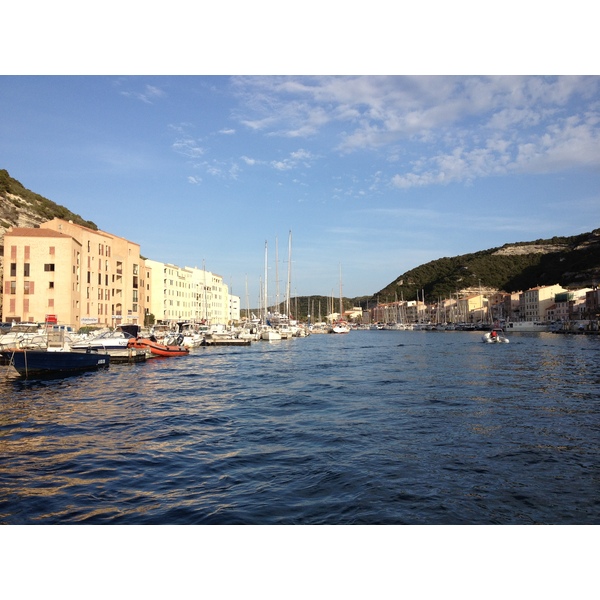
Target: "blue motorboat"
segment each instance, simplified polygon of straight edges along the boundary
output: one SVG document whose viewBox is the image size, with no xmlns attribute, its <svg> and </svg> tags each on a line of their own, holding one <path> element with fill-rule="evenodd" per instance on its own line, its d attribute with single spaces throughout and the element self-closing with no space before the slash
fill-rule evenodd
<svg viewBox="0 0 600 600">
<path fill-rule="evenodd" d="M 110 363 L 110 354 L 91 351 L 86 352 L 16 349 L 2 352 L 2 356 L 18 371 L 21 376 L 28 377 L 47 376 L 74 373 L 108 368 Z"/>
</svg>

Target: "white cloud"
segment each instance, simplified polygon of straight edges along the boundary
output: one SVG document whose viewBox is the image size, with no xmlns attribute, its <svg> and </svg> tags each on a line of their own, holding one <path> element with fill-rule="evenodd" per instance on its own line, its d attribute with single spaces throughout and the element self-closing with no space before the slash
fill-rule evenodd
<svg viewBox="0 0 600 600">
<path fill-rule="evenodd" d="M 196 140 L 189 138 L 184 138 L 177 140 L 173 143 L 172 148 L 178 153 L 190 158 L 196 158 L 201 156 L 204 154 L 205 150 L 197 144 Z"/>
<path fill-rule="evenodd" d="M 600 104 L 597 100 L 600 79 L 596 77 L 539 77 L 517 76 L 469 77 L 440 76 L 408 77 L 255 77 L 234 79 L 234 88 L 242 101 L 237 116 L 245 125 L 270 136 L 310 138 L 340 152 L 342 156 L 361 151 L 385 152 L 385 160 L 396 162 L 401 167 L 387 177 L 395 187 L 406 188 L 454 182 L 469 182 L 477 178 L 514 172 L 546 172 L 557 169 L 600 166 Z M 288 159 L 273 161 L 271 166 L 280 170 L 293 169 L 292 161 L 300 159 L 291 155 Z"/>
<path fill-rule="evenodd" d="M 155 86 L 149 85 L 145 85 L 143 92 L 124 91 L 120 92 L 123 96 L 136 99 L 148 104 L 152 104 L 153 100 L 164 97 L 166 95 L 164 91 L 159 88 Z"/>
</svg>

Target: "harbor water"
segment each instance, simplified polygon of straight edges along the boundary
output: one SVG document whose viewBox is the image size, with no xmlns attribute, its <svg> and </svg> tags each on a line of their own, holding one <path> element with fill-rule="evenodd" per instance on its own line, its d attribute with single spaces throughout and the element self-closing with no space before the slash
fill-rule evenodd
<svg viewBox="0 0 600 600">
<path fill-rule="evenodd" d="M 307 338 L 255 343 L 247 347 L 199 347 L 183 357 L 157 358 L 134 365 L 111 365 L 109 370 L 53 379 L 23 380 L 8 366 L 0 366 L 0 524 L 413 524 L 600 524 L 600 336 L 514 333 L 509 344 L 483 344 L 479 332 L 354 331 L 346 335 L 313 335 Z"/>
</svg>

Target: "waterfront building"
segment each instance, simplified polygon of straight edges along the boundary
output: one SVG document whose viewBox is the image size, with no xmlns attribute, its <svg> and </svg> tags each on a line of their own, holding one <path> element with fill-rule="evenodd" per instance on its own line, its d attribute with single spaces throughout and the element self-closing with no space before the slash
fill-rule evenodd
<svg viewBox="0 0 600 600">
<path fill-rule="evenodd" d="M 178 322 L 187 322 L 226 325 L 230 320 L 239 321 L 240 299 L 236 296 L 230 296 L 228 289 L 221 276 L 204 269 L 182 267 L 172 264 L 146 259 L 145 263 L 150 273 L 150 287 L 152 291 L 150 299 L 149 311 L 157 322 L 173 325 Z"/>
<path fill-rule="evenodd" d="M 87 325 L 112 327 L 122 323 L 139 323 L 144 311 L 144 298 L 138 292 L 143 283 L 140 276 L 142 263 L 138 244 L 100 230 L 94 230 L 56 218 L 35 228 L 11 228 L 5 233 L 4 242 L 6 255 L 3 282 L 3 319 L 39 322 L 49 321 L 79 327 Z"/>
<path fill-rule="evenodd" d="M 528 289 L 520 294 L 519 305 L 519 320 L 523 321 L 544 322 L 546 319 L 546 311 L 555 301 L 556 294 L 562 293 L 567 291 L 561 286 L 556 284 L 549 286 L 541 286 Z"/>
<path fill-rule="evenodd" d="M 241 317 L 240 297 L 229 294 L 228 293 L 229 315 L 229 321 L 231 324 L 239 322 Z"/>
<path fill-rule="evenodd" d="M 559 293 L 555 295 L 555 302 L 546 311 L 546 320 L 550 322 L 553 321 L 560 321 L 564 322 L 571 321 L 582 320 L 586 318 L 587 310 L 586 301 L 587 293 L 593 291 L 591 288 L 583 288 Z"/>
<path fill-rule="evenodd" d="M 487 298 L 482 293 L 472 294 L 458 300 L 458 313 L 465 316 L 465 321 L 473 323 L 486 321 L 487 317 Z"/>
<path fill-rule="evenodd" d="M 586 295 L 586 318 L 596 320 L 600 319 L 600 289 L 594 289 L 587 292 Z"/>
</svg>

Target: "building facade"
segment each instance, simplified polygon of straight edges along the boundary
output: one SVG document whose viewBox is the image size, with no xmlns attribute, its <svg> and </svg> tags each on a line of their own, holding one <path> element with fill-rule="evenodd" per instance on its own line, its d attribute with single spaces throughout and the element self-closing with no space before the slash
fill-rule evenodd
<svg viewBox="0 0 600 600">
<path fill-rule="evenodd" d="M 557 284 L 549 286 L 542 286 L 528 289 L 520 294 L 519 303 L 519 317 L 521 321 L 545 322 L 546 318 L 546 311 L 555 301 L 556 294 L 562 293 L 568 291 Z"/>
<path fill-rule="evenodd" d="M 73 325 L 79 322 L 81 308 L 80 287 L 82 252 L 82 245 L 71 236 L 50 230 L 27 228 L 11 228 L 5 234 L 5 263 L 3 289 L 3 317 L 4 321 L 29 322 L 48 322 Z"/>
<path fill-rule="evenodd" d="M 113 327 L 122 323 L 138 323 L 144 311 L 144 301 L 139 292 L 143 282 L 140 276 L 142 263 L 138 245 L 123 238 L 55 218 L 35 228 L 11 228 L 5 233 L 4 244 L 8 254 L 7 267 L 4 271 L 4 283 L 3 314 L 5 319 L 41 322 L 48 320 L 77 327 L 88 325 Z"/>
<path fill-rule="evenodd" d="M 171 324 L 182 322 L 214 324 L 227 324 L 240 319 L 240 297 L 230 295 L 222 277 L 204 269 L 184 267 L 152 260 L 146 258 L 145 265 L 150 281 L 150 290 L 148 312 L 154 316 L 156 322 Z"/>
</svg>

